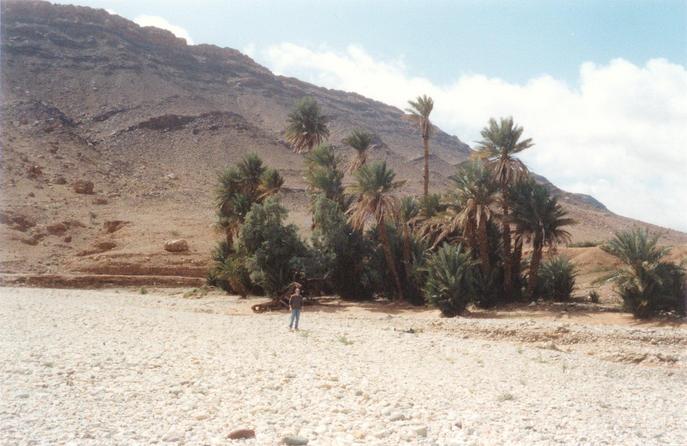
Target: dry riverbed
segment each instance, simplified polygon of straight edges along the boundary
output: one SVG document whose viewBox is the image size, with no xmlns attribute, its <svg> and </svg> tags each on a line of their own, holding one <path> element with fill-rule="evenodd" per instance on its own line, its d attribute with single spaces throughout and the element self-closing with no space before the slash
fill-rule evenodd
<svg viewBox="0 0 687 446">
<path fill-rule="evenodd" d="M 250 303 L 212 293 L 196 300 L 180 291 L 160 290 L 143 294 L 134 290 L 98 291 L 0 288 L 0 444 L 73 444 L 77 445 L 126 444 L 228 444 L 227 435 L 238 428 L 254 429 L 256 437 L 235 444 L 275 445 L 286 438 L 308 440 L 308 445 L 364 445 L 621 444 L 626 445 L 687 444 L 687 330 L 684 325 L 637 324 L 620 316 L 600 323 L 593 315 L 535 317 L 524 315 L 485 314 L 481 317 L 440 319 L 435 311 L 413 311 L 374 305 L 332 305 L 305 308 L 300 332 L 288 332 L 286 313 L 250 314 Z"/>
</svg>

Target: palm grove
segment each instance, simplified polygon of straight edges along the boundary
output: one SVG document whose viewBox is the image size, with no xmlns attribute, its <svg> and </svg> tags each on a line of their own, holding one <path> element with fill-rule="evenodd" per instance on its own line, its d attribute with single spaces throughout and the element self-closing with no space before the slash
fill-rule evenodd
<svg viewBox="0 0 687 446">
<path fill-rule="evenodd" d="M 438 307 L 444 315 L 459 315 L 470 303 L 485 307 L 526 299 L 569 299 L 575 286 L 575 267 L 568 259 L 550 254 L 544 261 L 545 248 L 554 253 L 557 245 L 571 240 L 565 228 L 574 223 L 547 188 L 537 183 L 516 155 L 534 145 L 531 139 L 523 139 L 523 129 L 510 118 L 490 119 L 470 160 L 458 166 L 446 194 L 429 194 L 429 161 L 433 99 L 423 95 L 410 101 L 406 117 L 419 129 L 424 153 L 423 194 L 419 197 L 401 195 L 403 185 L 384 161 L 368 161 L 369 153 L 379 139 L 367 130 L 355 129 L 342 142 L 353 151 L 347 160 L 329 142 L 328 120 L 315 100 L 307 96 L 296 103 L 286 122 L 286 139 L 295 152 L 304 154 L 305 172 L 312 217 L 312 233 L 309 244 L 300 237 L 295 226 L 286 224 L 287 211 L 278 201 L 284 181 L 279 172 L 264 165 L 259 156 L 251 154 L 219 175 L 216 197 L 217 226 L 225 236 L 213 252 L 214 265 L 209 273 L 209 283 L 244 296 L 251 294 L 279 295 L 294 281 L 317 278 L 321 291 L 359 300 L 382 296 L 415 304 L 429 303 Z M 628 264 L 614 275 L 619 292 L 636 316 L 649 316 L 661 310 L 684 310 L 681 298 L 684 268 L 660 261 L 666 251 L 656 246 L 656 239 L 640 229 L 620 234 L 604 248 Z M 344 186 L 345 173 L 352 175 L 352 184 Z"/>
</svg>

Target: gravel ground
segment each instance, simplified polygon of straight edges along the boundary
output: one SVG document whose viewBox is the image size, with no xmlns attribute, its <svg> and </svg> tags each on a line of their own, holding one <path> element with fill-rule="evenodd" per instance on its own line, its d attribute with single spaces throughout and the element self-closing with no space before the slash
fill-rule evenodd
<svg viewBox="0 0 687 446">
<path fill-rule="evenodd" d="M 565 322 L 498 319 L 438 319 L 433 312 L 393 315 L 372 311 L 341 311 L 304 309 L 301 332 L 288 332 L 286 313 L 248 314 L 245 303 L 213 294 L 196 300 L 164 292 L 141 295 L 132 291 L 94 291 L 0 288 L 0 444 L 126 444 L 228 444 L 227 434 L 239 428 L 255 429 L 256 437 L 235 444 L 276 445 L 286 436 L 306 438 L 311 445 L 616 444 L 630 445 L 687 444 L 687 355 L 687 329 L 678 327 L 606 326 Z"/>
</svg>

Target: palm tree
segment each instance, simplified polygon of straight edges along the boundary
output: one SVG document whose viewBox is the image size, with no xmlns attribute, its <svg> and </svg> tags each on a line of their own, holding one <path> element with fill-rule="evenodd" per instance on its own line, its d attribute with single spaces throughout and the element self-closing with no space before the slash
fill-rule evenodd
<svg viewBox="0 0 687 446">
<path fill-rule="evenodd" d="M 279 192 L 284 183 L 284 179 L 275 169 L 267 168 L 256 154 L 249 154 L 234 166 L 229 167 L 219 174 L 219 183 L 216 192 L 216 201 L 218 212 L 218 227 L 224 230 L 228 249 L 232 249 L 233 241 L 253 204 L 262 202 L 266 198 Z"/>
<path fill-rule="evenodd" d="M 639 318 L 648 318 L 660 311 L 676 311 L 680 314 L 685 314 L 685 279 L 687 275 L 684 267 L 685 263 L 677 264 L 665 261 L 664 257 L 671 251 L 668 247 L 658 246 L 659 234 L 652 234 L 645 228 L 635 228 L 620 232 L 616 232 L 614 238 L 601 247 L 605 251 L 618 258 L 624 264 L 605 279 L 612 279 L 615 283 L 617 292 L 622 298 L 626 308 Z"/>
<path fill-rule="evenodd" d="M 343 179 L 344 173 L 338 168 L 341 163 L 340 157 L 334 151 L 333 147 L 327 144 L 321 144 L 305 156 L 306 170 L 305 179 L 311 192 L 314 205 L 316 193 L 321 193 L 327 198 L 337 203 L 343 211 L 344 197 Z"/>
<path fill-rule="evenodd" d="M 388 267 L 394 280 L 397 290 L 399 299 L 404 299 L 403 290 L 399 276 L 395 266 L 395 261 L 392 252 L 386 225 L 388 220 L 395 220 L 398 206 L 397 199 L 391 194 L 404 183 L 395 181 L 395 176 L 394 170 L 388 169 L 385 162 L 375 162 L 363 166 L 355 172 L 356 183 L 352 186 L 351 191 L 358 196 L 357 201 L 352 204 L 348 211 L 350 223 L 354 229 L 362 231 L 368 221 L 372 219 L 377 225 Z"/>
<path fill-rule="evenodd" d="M 238 234 L 242 220 L 241 214 L 238 210 L 241 193 L 241 177 L 237 168 L 233 166 L 226 169 L 218 175 L 218 186 L 216 190 L 216 199 L 218 219 L 217 225 L 218 229 L 224 230 L 228 249 L 231 250 L 233 246 L 233 239 Z"/>
<path fill-rule="evenodd" d="M 493 208 L 496 201 L 497 184 L 493 181 L 490 173 L 481 161 L 473 161 L 460 166 L 456 174 L 450 178 L 455 186 L 454 197 L 460 211 L 454 214 L 456 221 L 449 224 L 448 229 L 461 227 L 465 238 L 471 241 L 472 252 L 479 252 L 480 263 L 483 274 L 486 278 L 491 270 L 487 224 L 488 220 L 494 216 Z"/>
<path fill-rule="evenodd" d="M 374 135 L 363 130 L 354 130 L 348 137 L 343 140 L 343 142 L 353 148 L 357 152 L 357 156 L 350 162 L 348 170 L 349 172 L 353 172 L 365 164 L 367 160 L 367 151 L 371 148 L 374 137 Z"/>
<path fill-rule="evenodd" d="M 474 154 L 476 158 L 484 160 L 501 192 L 503 252 L 504 284 L 505 298 L 510 299 L 512 295 L 512 269 L 511 238 L 509 222 L 509 204 L 507 198 L 508 188 L 527 174 L 527 167 L 519 160 L 514 155 L 534 145 L 531 139 L 520 140 L 523 132 L 523 128 L 514 124 L 512 117 L 507 118 L 501 118 L 499 123 L 491 117 L 487 126 L 481 132 L 482 140 L 478 142 L 477 150 Z"/>
<path fill-rule="evenodd" d="M 569 241 L 572 235 L 562 227 L 574 224 L 574 220 L 567 217 L 567 213 L 558 203 L 556 198 L 551 196 L 545 187 L 537 184 L 531 179 L 521 181 L 512 187 L 509 196 L 513 209 L 508 218 L 510 222 L 514 224 L 516 232 L 528 241 L 531 241 L 533 250 L 529 267 L 527 290 L 529 297 L 534 298 L 537 291 L 538 268 L 541 262 L 543 247 L 547 246 L 552 247 L 559 243 Z"/>
<path fill-rule="evenodd" d="M 424 152 L 424 173 L 423 196 L 427 198 L 429 183 L 429 139 L 431 135 L 432 127 L 429 117 L 434 107 L 434 103 L 431 97 L 425 95 L 417 97 L 415 101 L 412 100 L 408 101 L 410 107 L 406 109 L 410 119 L 417 123 L 420 129 L 423 142 Z"/>
<path fill-rule="evenodd" d="M 289 113 L 285 132 L 287 140 L 297 154 L 310 151 L 314 147 L 326 139 L 329 135 L 329 130 L 327 126 L 328 118 L 321 113 L 319 106 L 313 98 L 309 97 L 305 97 L 296 103 L 293 110 Z"/>
</svg>

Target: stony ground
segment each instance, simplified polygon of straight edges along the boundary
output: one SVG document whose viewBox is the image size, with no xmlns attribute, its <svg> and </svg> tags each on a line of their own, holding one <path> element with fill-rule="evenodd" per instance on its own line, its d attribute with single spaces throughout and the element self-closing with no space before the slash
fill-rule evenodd
<svg viewBox="0 0 687 446">
<path fill-rule="evenodd" d="M 613 325 L 585 322 L 585 318 L 477 318 L 439 319 L 434 312 L 383 311 L 383 306 L 305 308 L 300 332 L 288 332 L 286 313 L 249 314 L 246 303 L 214 294 L 191 300 L 179 292 L 94 291 L 0 288 L 0 444 L 211 444 L 228 444 L 227 434 L 239 428 L 255 429 L 256 437 L 236 444 L 276 445 L 286 436 L 306 438 L 311 445 L 612 444 L 636 445 L 687 444 L 687 429 L 684 419 L 687 408 L 687 329 L 682 326 Z"/>
</svg>

